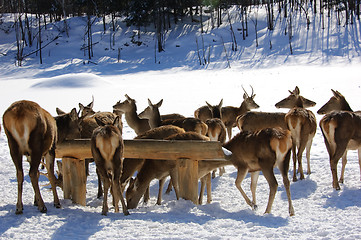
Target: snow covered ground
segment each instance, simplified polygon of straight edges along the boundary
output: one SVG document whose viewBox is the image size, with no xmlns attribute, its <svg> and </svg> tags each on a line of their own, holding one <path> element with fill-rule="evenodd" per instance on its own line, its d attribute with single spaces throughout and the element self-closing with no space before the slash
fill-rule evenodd
<svg viewBox="0 0 361 240">
<path fill-rule="evenodd" d="M 242 85 L 250 94 L 252 86 L 256 94 L 255 100 L 260 106 L 260 111 L 283 111 L 275 109 L 274 104 L 288 95 L 288 90 L 293 90 L 296 85 L 300 88 L 301 94 L 317 103 L 311 110 L 315 112 L 332 96 L 331 89 L 340 90 L 354 110 L 361 109 L 360 97 L 361 92 L 360 23 L 357 19 L 353 25 L 339 26 L 330 23 L 328 28 L 321 30 L 318 16 L 311 18 L 311 30 L 307 31 L 302 16 L 295 16 L 300 24 L 294 29 L 293 48 L 294 54 L 290 55 L 288 36 L 284 36 L 285 19 L 277 18 L 276 29 L 272 32 L 267 30 L 262 8 L 259 13 L 259 48 L 255 46 L 254 32 L 251 24 L 249 37 L 245 40 L 237 33 L 238 52 L 231 51 L 229 27 L 226 23 L 220 28 L 204 33 L 205 46 L 210 46 L 210 64 L 199 65 L 195 39 L 201 40 L 198 26 L 187 22 L 166 34 L 166 51 L 157 55 L 157 64 L 154 55 L 154 36 L 148 32 L 141 35 L 142 45 L 125 47 L 123 43 L 129 43 L 134 30 L 120 23 L 120 29 L 116 34 L 117 42 L 113 51 L 109 49 L 109 33 L 102 33 L 100 22 L 93 30 L 95 41 L 100 41 L 95 46 L 92 62 L 80 51 L 85 23 L 82 18 L 69 19 L 71 30 L 68 38 L 63 35 L 43 52 L 43 65 L 39 64 L 38 56 L 33 55 L 24 61 L 22 67 L 15 66 L 15 39 L 13 30 L 8 35 L 0 30 L 0 100 L 0 111 L 1 115 L 12 102 L 22 99 L 33 100 L 54 115 L 56 106 L 67 111 L 81 103 L 88 104 L 93 94 L 95 101 L 95 110 L 111 111 L 114 104 L 125 99 L 125 93 L 137 100 L 138 112 L 147 106 L 147 97 L 154 102 L 164 99 L 161 109 L 162 114 L 177 112 L 191 117 L 195 109 L 207 102 L 217 104 L 222 97 L 225 106 L 240 106 L 243 93 Z M 263 215 L 268 199 L 268 185 L 264 177 L 260 177 L 257 189 L 258 211 L 252 211 L 234 185 L 237 170 L 232 166 L 226 167 L 226 174 L 212 180 L 212 204 L 197 206 L 189 201 L 175 199 L 174 191 L 164 196 L 162 206 L 156 206 L 157 181 L 152 182 L 150 203 L 131 210 L 129 217 L 115 212 L 111 207 L 108 216 L 101 216 L 102 199 L 96 199 L 97 183 L 94 163 L 91 167 L 87 185 L 87 203 L 85 207 L 72 204 L 71 200 L 63 200 L 61 188 L 57 191 L 61 199 L 62 209 L 55 209 L 52 204 L 52 196 L 45 177 L 40 177 L 41 191 L 48 210 L 47 214 L 41 214 L 33 204 L 33 192 L 28 174 L 29 164 L 24 162 L 25 179 L 23 195 L 24 211 L 23 215 L 14 215 L 17 193 L 15 168 L 10 157 L 5 134 L 0 132 L 0 239 L 98 239 L 115 238 L 138 239 L 301 239 L 361 239 L 361 185 L 357 151 L 349 151 L 344 184 L 339 191 L 333 190 L 328 156 L 319 127 L 311 151 L 311 173 L 305 180 L 291 183 L 291 193 L 296 216 L 289 217 L 287 199 L 281 176 L 276 168 L 275 172 L 279 185 L 271 214 Z M 136 135 L 124 121 L 124 139 L 131 139 Z M 248 175 L 242 185 L 250 197 L 250 179 Z M 49 25 L 48 36 L 49 41 L 58 33 Z M 227 68 L 227 59 L 220 36 L 224 39 L 231 68 Z M 6 25 L 0 25 L 3 29 L 10 20 L 10 16 L 3 16 Z M 121 62 L 117 60 L 117 48 L 121 48 Z M 240 27 L 240 23 L 234 23 L 234 28 Z M 268 44 L 272 40 L 272 50 Z M 239 131 L 234 127 L 234 135 Z M 316 115 L 318 120 L 323 116 Z M 293 173 L 291 167 L 289 177 Z"/>
</svg>

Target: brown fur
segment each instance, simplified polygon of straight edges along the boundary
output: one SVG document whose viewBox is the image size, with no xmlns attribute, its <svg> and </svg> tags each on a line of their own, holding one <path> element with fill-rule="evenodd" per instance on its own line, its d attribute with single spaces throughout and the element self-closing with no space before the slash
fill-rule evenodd
<svg viewBox="0 0 361 240">
<path fill-rule="evenodd" d="M 224 145 L 224 147 L 232 152 L 231 161 L 237 169 L 236 187 L 237 187 L 248 204 L 254 209 L 256 208 L 255 192 L 259 171 L 262 171 L 269 185 L 270 189 L 269 200 L 265 213 L 270 213 L 277 189 L 278 184 L 273 171 L 274 166 L 278 166 L 282 175 L 287 194 L 289 206 L 289 214 L 294 216 L 294 210 L 292 204 L 290 193 L 290 185 L 287 174 L 288 174 L 290 154 L 292 143 L 290 131 L 277 128 L 268 128 L 255 132 L 241 132 Z M 249 199 L 243 190 L 241 184 L 243 180 L 248 172 L 251 172 L 251 186 L 253 201 Z"/>
<path fill-rule="evenodd" d="M 125 119 L 130 127 L 134 130 L 137 135 L 139 135 L 145 132 L 150 129 L 149 121 L 146 119 L 141 119 L 137 114 L 137 112 L 136 101 L 128 96 L 129 95 L 125 95 L 126 99 L 126 100 L 122 102 L 118 101 L 113 107 L 113 110 L 122 112 L 125 116 Z"/>
<path fill-rule="evenodd" d="M 293 161 L 294 168 L 293 177 L 293 181 L 297 181 L 296 161 L 298 164 L 298 171 L 300 174 L 300 180 L 304 179 L 302 164 L 302 155 L 304 150 L 306 149 L 307 167 L 307 175 L 311 174 L 310 161 L 310 150 L 312 145 L 313 137 L 315 136 L 317 125 L 315 116 L 312 111 L 303 108 L 297 107 L 292 109 L 286 114 L 285 119 L 288 125 L 288 128 L 291 132 L 293 147 L 292 145 Z M 296 154 L 296 149 L 298 150 Z"/>
<path fill-rule="evenodd" d="M 177 127 L 178 126 L 166 125 L 168 126 L 163 126 L 149 130 L 146 132 L 136 137 L 135 139 L 164 139 L 172 135 L 179 133 L 185 133 L 184 129 Z M 124 161 L 123 173 L 120 180 L 122 188 L 123 189 L 124 189 L 126 185 L 137 170 L 139 172 L 143 165 L 145 161 L 145 159 L 131 159 L 125 158 Z M 146 203 L 149 199 L 149 191 L 147 191 L 144 195 L 144 200 Z M 159 199 L 162 196 L 158 196 Z"/>
<path fill-rule="evenodd" d="M 112 125 L 106 124 L 95 129 L 91 139 L 91 149 L 93 158 L 96 164 L 97 171 L 100 175 L 104 186 L 104 195 L 102 213 L 103 215 L 107 215 L 108 209 L 107 198 L 109 187 L 111 187 L 111 192 L 114 200 L 115 212 L 119 212 L 119 208 L 118 204 L 120 199 L 122 205 L 124 216 L 129 214 L 122 194 L 120 188 L 120 178 L 122 173 L 124 145 L 119 124 L 119 116 L 114 121 Z M 102 125 L 100 120 L 97 119 L 98 124 Z"/>
<path fill-rule="evenodd" d="M 333 180 L 333 186 L 336 190 L 340 190 L 339 182 L 343 183 L 344 177 L 345 166 L 347 162 L 346 156 L 347 150 L 354 150 L 358 149 L 360 157 L 361 139 L 361 115 L 353 112 L 343 111 L 333 112 L 327 114 L 321 119 L 319 124 L 323 135 L 327 150 L 329 154 L 330 164 Z M 339 180 L 337 174 L 337 164 L 341 156 L 343 160 L 342 165 L 341 176 Z M 361 160 L 359 157 L 360 170 L 361 172 Z"/>
<path fill-rule="evenodd" d="M 239 108 L 230 106 L 221 108 L 221 112 L 222 120 L 227 130 L 228 139 L 231 139 L 232 135 L 232 128 L 237 126 L 236 125 L 236 121 L 237 117 L 253 109 L 255 109 L 259 108 L 258 104 L 254 101 L 255 94 L 253 94 L 253 87 L 251 96 L 248 95 L 244 89 L 244 93 L 243 98 L 244 99 L 240 107 Z"/>
<path fill-rule="evenodd" d="M 207 102 L 206 101 L 206 105 L 199 108 L 195 110 L 194 114 L 195 118 L 197 118 L 204 122 L 205 122 L 209 119 L 214 118 L 220 118 L 221 120 L 221 108 L 223 104 L 223 98 L 218 105 L 212 105 Z"/>
<path fill-rule="evenodd" d="M 360 172 L 361 175 L 361 143 L 359 129 L 361 129 L 361 118 L 360 111 L 353 112 L 351 108 L 343 95 L 339 92 L 331 89 L 333 95 L 326 104 L 325 104 L 316 112 L 319 114 L 327 114 L 321 119 L 319 124 L 322 132 L 327 150 L 329 154 L 330 163 L 333 180 L 333 186 L 336 190 L 340 189 L 339 183 L 343 183 L 345 168 L 347 161 L 347 150 L 351 150 L 358 149 Z M 342 166 L 340 179 L 338 181 L 337 172 L 337 164 L 342 155 Z"/>
<path fill-rule="evenodd" d="M 13 103 L 5 112 L 3 116 L 3 124 L 8 140 L 8 144 L 10 149 L 10 153 L 16 168 L 18 185 L 18 198 L 16 206 L 16 214 L 20 214 L 23 213 L 22 193 L 24 177 L 22 165 L 22 156 L 25 155 L 30 157 L 30 169 L 29 174 L 35 194 L 35 198 L 34 203 L 41 212 L 47 212 L 47 209 L 41 196 L 41 195 L 38 183 L 38 169 L 42 156 L 49 155 L 47 162 L 49 169 L 49 179 L 52 187 L 54 199 L 54 204 L 56 207 L 60 207 L 60 203 L 58 197 L 55 184 L 54 168 L 55 146 L 57 139 L 57 128 L 55 119 L 35 102 L 23 100 Z"/>
</svg>

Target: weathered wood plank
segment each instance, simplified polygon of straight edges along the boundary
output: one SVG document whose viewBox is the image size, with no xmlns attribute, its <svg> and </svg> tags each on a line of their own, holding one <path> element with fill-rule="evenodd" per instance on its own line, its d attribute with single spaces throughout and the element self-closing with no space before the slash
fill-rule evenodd
<svg viewBox="0 0 361 240">
<path fill-rule="evenodd" d="M 124 157 L 127 158 L 158 159 L 169 160 L 176 160 L 182 158 L 186 159 L 205 160 L 218 160 L 225 159 L 220 142 L 192 141 L 187 140 L 185 141 L 176 140 L 172 141 L 162 140 L 124 140 Z M 90 139 L 78 139 L 74 140 L 67 140 L 57 146 L 56 153 L 56 158 L 71 157 L 81 159 L 92 158 L 90 146 Z"/>
</svg>

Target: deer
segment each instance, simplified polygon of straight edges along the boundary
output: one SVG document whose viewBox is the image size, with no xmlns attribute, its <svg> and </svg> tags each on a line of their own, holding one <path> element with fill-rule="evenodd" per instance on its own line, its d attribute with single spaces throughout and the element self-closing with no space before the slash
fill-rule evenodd
<svg viewBox="0 0 361 240">
<path fill-rule="evenodd" d="M 42 157 L 49 154 L 49 172 L 48 172 L 53 194 L 55 207 L 60 209 L 61 205 L 57 193 L 55 183 L 54 166 L 55 152 L 55 148 L 57 140 L 57 127 L 55 119 L 44 109 L 38 104 L 32 101 L 23 100 L 12 103 L 3 115 L 3 125 L 8 142 L 11 157 L 16 168 L 17 181 L 18 185 L 18 195 L 15 214 L 23 214 L 23 206 L 22 197 L 24 176 L 22 164 L 22 159 L 24 155 L 29 157 L 30 169 L 29 174 L 35 195 L 34 204 L 41 213 L 46 213 L 47 209 L 41 195 L 38 182 L 39 175 L 38 170 Z"/>
<path fill-rule="evenodd" d="M 297 181 L 296 164 L 298 160 L 298 170 L 300 173 L 300 180 L 304 179 L 302 164 L 302 154 L 306 148 L 307 168 L 307 174 L 311 174 L 310 163 L 310 152 L 312 141 L 316 131 L 317 126 L 316 119 L 313 113 L 305 108 L 316 106 L 316 103 L 300 95 L 300 91 L 297 85 L 293 91 L 289 91 L 290 95 L 274 105 L 278 108 L 286 108 L 290 109 L 288 113 L 276 112 L 248 112 L 237 118 L 237 125 L 240 131 L 255 131 L 272 127 L 280 127 L 283 129 L 290 129 L 293 141 L 293 148 L 292 148 L 294 168 L 293 177 L 293 181 Z M 296 149 L 298 150 L 296 154 Z"/>
<path fill-rule="evenodd" d="M 120 178 L 122 174 L 124 149 L 124 145 L 122 135 L 122 125 L 118 123 L 121 121 L 118 115 L 112 123 L 104 122 L 98 118 L 96 118 L 99 127 L 94 130 L 91 140 L 91 150 L 93 158 L 96 164 L 97 171 L 99 174 L 104 187 L 104 194 L 102 210 L 102 215 L 107 215 L 108 209 L 107 197 L 109 188 L 111 188 L 111 192 L 113 196 L 113 203 L 115 207 L 115 212 L 119 212 L 119 199 L 121 202 L 124 215 L 129 215 L 129 212 L 125 203 L 125 201 L 121 192 L 120 183 Z"/>
<path fill-rule="evenodd" d="M 195 110 L 194 115 L 194 117 L 199 119 L 203 121 L 203 122 L 207 122 L 205 121 L 212 118 L 217 118 L 221 119 L 221 110 L 223 103 L 223 99 L 221 99 L 220 103 L 217 105 L 213 105 L 209 104 L 206 100 L 206 105 L 199 108 Z"/>
<path fill-rule="evenodd" d="M 157 128 L 151 129 L 144 133 L 134 138 L 137 139 L 164 139 L 172 135 L 179 133 L 185 133 L 184 129 L 180 128 L 176 126 L 168 125 L 164 126 L 158 127 Z M 121 185 L 121 189 L 124 190 L 126 186 L 135 172 L 140 170 L 145 161 L 145 159 L 133 159 L 125 158 L 123 164 L 123 173 L 120 180 Z M 149 199 L 149 188 L 148 188 L 144 195 L 144 202 L 147 203 Z"/>
<path fill-rule="evenodd" d="M 226 128 L 224 124 L 221 119 L 217 118 L 210 118 L 212 119 L 207 119 L 206 122 L 205 122 L 208 127 L 208 130 L 207 135 L 210 139 L 212 141 L 218 141 L 224 144 L 226 140 Z M 222 168 L 219 168 L 219 175 L 221 176 L 225 173 L 225 169 L 224 167 L 220 167 Z M 216 171 L 215 169 L 212 173 L 212 178 L 215 178 Z"/>
<path fill-rule="evenodd" d="M 238 116 L 243 114 L 253 109 L 255 109 L 259 108 L 259 106 L 254 100 L 255 96 L 256 96 L 253 89 L 251 85 L 252 91 L 251 96 L 249 96 L 243 87 L 242 87 L 244 91 L 243 100 L 242 104 L 239 108 L 231 106 L 222 107 L 221 112 L 222 120 L 227 130 L 228 139 L 232 139 L 232 128 L 237 126 L 236 125 L 236 119 Z"/>
<path fill-rule="evenodd" d="M 157 104 L 153 104 L 149 98 L 148 101 L 148 105 L 146 109 L 142 112 L 139 115 L 139 117 L 144 119 L 148 119 L 150 127 L 153 128 L 166 125 L 174 125 L 182 128 L 186 131 L 190 131 L 197 132 L 200 134 L 205 135 L 207 134 L 207 130 L 208 128 L 206 124 L 200 120 L 195 118 L 179 118 L 162 120 L 162 118 L 159 111 L 159 108 L 162 104 L 163 100 L 160 100 Z"/>
<path fill-rule="evenodd" d="M 333 180 L 332 185 L 335 190 L 340 190 L 340 186 L 339 183 L 344 183 L 344 174 L 347 161 L 347 150 L 358 150 L 358 155 L 361 174 L 361 115 L 360 111 L 353 111 L 343 95 L 337 91 L 332 90 L 333 95 L 328 102 L 317 111 L 318 114 L 326 114 L 320 121 L 319 124 L 329 156 L 330 166 Z M 340 179 L 338 181 L 337 170 L 337 163 L 342 156 L 342 166 Z"/>
<path fill-rule="evenodd" d="M 126 98 L 127 99 L 122 102 L 118 101 L 113 107 L 113 111 L 118 111 L 124 114 L 125 115 L 125 119 L 130 127 L 134 130 L 137 135 L 139 135 L 145 132 L 150 129 L 149 121 L 146 119 L 141 119 L 137 114 L 137 109 L 136 102 L 135 100 L 131 98 L 126 94 L 125 96 Z"/>
<path fill-rule="evenodd" d="M 258 176 L 260 171 L 262 171 L 269 185 L 270 190 L 268 203 L 265 212 L 270 214 L 278 186 L 278 184 L 274 174 L 273 168 L 277 166 L 281 172 L 288 199 L 290 217 L 294 215 L 294 209 L 292 204 L 290 188 L 290 183 L 287 175 L 289 167 L 289 163 L 292 145 L 291 132 L 280 128 L 267 128 L 254 132 L 243 131 L 239 133 L 233 138 L 223 145 L 223 147 L 232 152 L 230 160 L 237 169 L 237 176 L 235 182 L 235 184 L 248 205 L 252 207 L 252 209 L 257 209 L 255 194 Z M 251 174 L 251 190 L 253 198 L 253 201 L 250 200 L 242 188 L 241 183 L 249 171 Z"/>
</svg>

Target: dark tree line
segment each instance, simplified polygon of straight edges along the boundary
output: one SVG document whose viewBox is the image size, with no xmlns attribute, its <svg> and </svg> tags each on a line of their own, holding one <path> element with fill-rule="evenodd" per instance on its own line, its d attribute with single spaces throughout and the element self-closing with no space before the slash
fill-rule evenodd
<svg viewBox="0 0 361 240">
<path fill-rule="evenodd" d="M 0 0 L 0 13 L 14 13 L 16 17 L 15 27 L 18 52 L 17 57 L 19 66 L 24 56 L 24 46 L 32 46 L 35 42 L 38 49 L 34 52 L 38 55 L 42 63 L 42 49 L 46 46 L 42 45 L 41 35 L 48 22 L 63 20 L 64 24 L 64 30 L 68 35 L 66 18 L 76 16 L 87 16 L 87 28 L 84 39 L 84 54 L 88 55 L 89 59 L 93 58 L 92 25 L 96 19 L 103 19 L 104 33 L 107 28 L 105 17 L 110 15 L 112 31 L 116 31 L 116 18 L 121 17 L 129 24 L 139 28 L 151 25 L 155 28 L 156 46 L 159 52 L 164 51 L 164 34 L 185 17 L 199 23 L 202 34 L 204 28 L 203 23 L 206 19 L 204 15 L 206 12 L 212 28 L 219 27 L 223 21 L 229 21 L 233 44 L 231 49 L 237 52 L 237 43 L 228 10 L 232 6 L 238 6 L 239 12 L 239 20 L 241 24 L 243 39 L 248 38 L 248 21 L 252 20 L 257 31 L 257 19 L 250 19 L 249 15 L 251 10 L 258 11 L 258 6 L 266 8 L 268 28 L 271 32 L 274 28 L 275 15 L 281 15 L 288 20 L 288 28 L 284 30 L 289 34 L 291 54 L 292 50 L 291 42 L 292 38 L 292 15 L 296 11 L 304 13 L 308 21 L 310 13 L 319 13 L 322 18 L 329 17 L 331 11 L 336 12 L 336 16 L 341 25 L 341 17 L 345 24 L 352 24 L 356 16 L 359 20 L 361 0 Z M 34 32 L 31 26 L 36 26 L 38 31 Z M 36 16 L 36 22 L 32 17 Z"/>
</svg>

